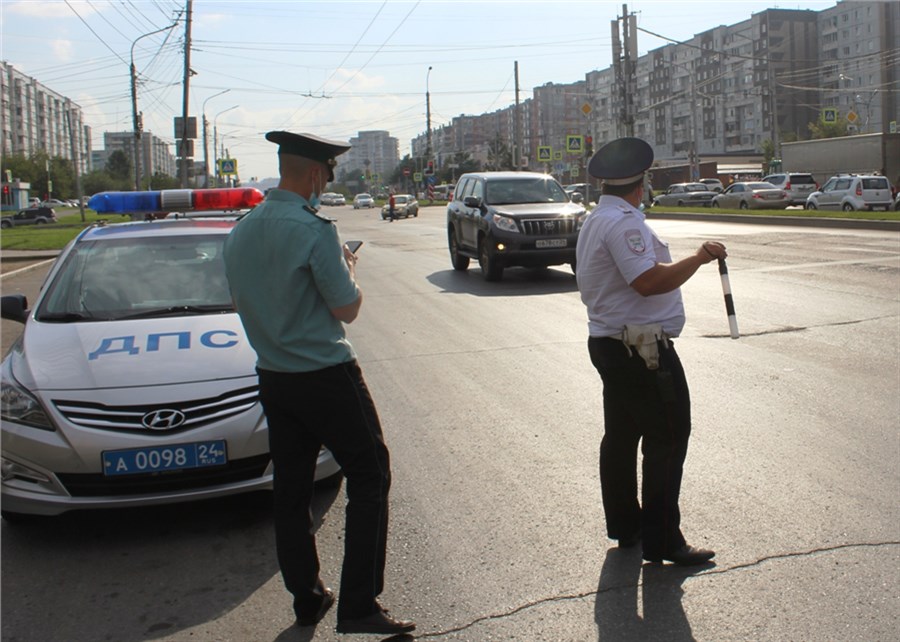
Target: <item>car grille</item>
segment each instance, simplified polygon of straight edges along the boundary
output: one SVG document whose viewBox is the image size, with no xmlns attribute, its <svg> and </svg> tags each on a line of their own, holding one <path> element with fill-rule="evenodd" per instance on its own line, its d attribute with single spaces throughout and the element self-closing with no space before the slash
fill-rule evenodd
<svg viewBox="0 0 900 642">
<path fill-rule="evenodd" d="M 257 479 L 263 476 L 270 459 L 268 453 L 252 457 L 231 461 L 221 467 L 161 472 L 157 473 L 123 476 L 107 477 L 101 474 L 89 474 L 61 473 L 57 476 L 68 492 L 74 497 L 120 496 L 166 493 L 224 485 Z"/>
<path fill-rule="evenodd" d="M 100 403 L 66 400 L 54 400 L 54 404 L 67 421 L 79 427 L 115 431 L 151 431 L 155 434 L 169 434 L 197 428 L 235 416 L 252 408 L 259 401 L 258 385 L 230 391 L 215 397 L 149 405 L 112 406 Z"/>
<path fill-rule="evenodd" d="M 575 233 L 575 222 L 574 218 L 568 217 L 559 217 L 561 218 L 543 219 L 520 219 L 519 222 L 524 234 L 530 236 L 540 236 L 569 235 Z"/>
</svg>

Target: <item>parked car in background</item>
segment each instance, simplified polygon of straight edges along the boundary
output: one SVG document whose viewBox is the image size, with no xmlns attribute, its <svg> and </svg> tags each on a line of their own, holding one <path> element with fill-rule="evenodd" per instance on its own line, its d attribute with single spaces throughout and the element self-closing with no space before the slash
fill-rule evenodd
<svg viewBox="0 0 900 642">
<path fill-rule="evenodd" d="M 790 201 L 786 191 L 776 187 L 770 183 L 762 182 L 737 182 L 730 185 L 721 193 L 714 196 L 712 203 L 714 207 L 738 209 L 785 209 Z"/>
<path fill-rule="evenodd" d="M 29 207 L 39 207 L 40 205 L 40 199 L 36 197 L 31 197 L 29 200 Z"/>
<path fill-rule="evenodd" d="M 703 183 L 710 190 L 718 193 L 724 191 L 724 186 L 721 180 L 717 178 L 700 178 L 697 182 Z"/>
<path fill-rule="evenodd" d="M 320 204 L 324 206 L 332 206 L 336 204 L 336 200 L 339 194 L 332 192 L 325 192 L 320 195 Z"/>
<path fill-rule="evenodd" d="M 3 321 L 24 323 L 25 329 L 0 365 L 2 392 L 2 512 L 7 520 L 27 514 L 55 515 L 74 509 L 133 507 L 191 501 L 271 489 L 273 472 L 265 417 L 260 404 L 256 359 L 231 300 L 222 257 L 222 247 L 237 219 L 188 219 L 96 225 L 80 233 L 55 261 L 32 310 L 21 293 L 2 296 Z M 337 478 L 340 467 L 324 448 L 317 459 L 316 479 Z"/>
<path fill-rule="evenodd" d="M 655 196 L 653 200 L 653 206 L 689 206 L 694 205 L 709 206 L 715 194 L 707 185 L 697 182 L 690 183 L 678 183 L 671 185 L 662 193 Z"/>
<path fill-rule="evenodd" d="M 581 194 L 586 205 L 590 203 L 598 203 L 601 194 L 600 189 L 587 183 L 567 184 L 564 187 L 565 192 L 571 197 L 576 192 Z"/>
<path fill-rule="evenodd" d="M 374 199 L 370 194 L 366 193 L 360 193 L 355 196 L 353 202 L 353 209 L 370 208 L 374 207 Z"/>
<path fill-rule="evenodd" d="M 484 278 L 489 281 L 500 281 L 505 268 L 511 266 L 543 267 L 569 263 L 574 273 L 576 264 L 575 253 L 578 236 L 587 212 L 583 204 L 574 202 L 555 179 L 548 175 L 531 172 L 481 172 L 465 174 L 458 180 L 453 201 L 448 204 L 447 215 L 448 247 L 453 268 L 459 271 L 467 270 L 471 258 L 477 258 Z"/>
<path fill-rule="evenodd" d="M 68 207 L 69 205 L 68 203 L 58 199 L 49 199 L 41 202 L 40 205 L 43 207 L 51 208 L 58 207 Z"/>
<path fill-rule="evenodd" d="M 779 173 L 773 174 L 763 177 L 762 181 L 771 183 L 787 192 L 790 201 L 790 205 L 805 205 L 808 196 L 813 192 L 818 190 L 819 186 L 811 174 L 807 173 L 795 173 Z"/>
<path fill-rule="evenodd" d="M 822 186 L 821 190 L 811 193 L 808 197 L 805 205 L 806 209 L 818 209 L 852 211 L 867 210 L 871 211 L 881 209 L 890 210 L 892 206 L 892 196 L 891 185 L 886 177 L 879 175 L 841 175 L 832 177 Z"/>
<path fill-rule="evenodd" d="M 337 206 L 341 206 L 346 205 L 346 200 L 343 194 L 336 194 L 332 197 L 332 201 L 331 205 Z"/>
<path fill-rule="evenodd" d="M 395 203 L 394 212 L 395 218 L 399 218 L 417 217 L 419 209 L 419 203 L 412 194 L 398 194 L 394 196 Z M 390 218 L 390 212 L 389 203 L 385 203 L 382 208 L 381 215 L 382 219 L 386 220 Z"/>
<path fill-rule="evenodd" d="M 55 223 L 58 221 L 55 212 L 52 208 L 44 206 L 25 208 L 14 215 L 3 216 L 0 220 L 0 227 L 4 228 L 8 228 L 16 226 Z"/>
</svg>

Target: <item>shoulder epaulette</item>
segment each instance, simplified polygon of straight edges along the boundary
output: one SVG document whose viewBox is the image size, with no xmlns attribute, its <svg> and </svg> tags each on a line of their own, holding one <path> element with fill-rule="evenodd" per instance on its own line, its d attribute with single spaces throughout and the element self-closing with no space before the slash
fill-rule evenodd
<svg viewBox="0 0 900 642">
<path fill-rule="evenodd" d="M 317 218 L 325 222 L 334 223 L 336 219 L 322 215 L 315 209 L 308 205 L 304 205 L 303 209 Z"/>
</svg>

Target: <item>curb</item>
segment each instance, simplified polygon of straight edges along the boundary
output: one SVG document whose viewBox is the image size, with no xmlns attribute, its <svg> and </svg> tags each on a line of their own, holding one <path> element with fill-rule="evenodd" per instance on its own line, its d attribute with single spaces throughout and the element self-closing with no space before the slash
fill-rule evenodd
<svg viewBox="0 0 900 642">
<path fill-rule="evenodd" d="M 651 209 L 647 214 L 648 219 L 684 220 L 714 222 L 731 222 L 736 223 L 814 227 L 900 231 L 900 221 L 835 218 L 825 218 L 786 216 L 746 215 L 736 214 L 706 214 L 655 212 Z"/>
</svg>

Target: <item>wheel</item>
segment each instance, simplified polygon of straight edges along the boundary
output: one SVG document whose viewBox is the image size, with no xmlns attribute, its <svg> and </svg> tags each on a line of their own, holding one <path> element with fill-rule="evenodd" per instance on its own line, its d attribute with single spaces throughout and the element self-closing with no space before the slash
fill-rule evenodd
<svg viewBox="0 0 900 642">
<path fill-rule="evenodd" d="M 816 203 L 810 201 L 804 204 L 804 206 L 806 210 L 814 210 L 818 209 Z"/>
<path fill-rule="evenodd" d="M 742 200 L 739 206 L 739 209 L 744 210 L 750 209 L 749 208 L 749 206 L 747 202 Z"/>
<path fill-rule="evenodd" d="M 5 229 L 10 228 L 13 226 L 12 225 L 9 221 L 3 220 L 4 221 L 0 221 L 0 228 Z"/>
<path fill-rule="evenodd" d="M 48 223 L 46 219 L 42 219 L 38 218 L 40 219 L 36 219 L 35 224 L 40 225 Z"/>
<path fill-rule="evenodd" d="M 660 204 L 658 200 L 653 200 L 651 204 L 652 207 L 656 207 Z"/>
<path fill-rule="evenodd" d="M 683 207 L 684 206 L 684 202 L 680 200 L 677 202 L 677 206 L 679 207 Z"/>
<path fill-rule="evenodd" d="M 418 217 L 418 209 L 416 209 L 413 213 L 414 218 L 415 217 Z"/>
<path fill-rule="evenodd" d="M 468 269 L 470 261 L 469 257 L 460 255 L 458 242 L 456 239 L 455 231 L 451 228 L 448 233 L 448 243 L 452 266 L 456 271 L 464 271 Z"/>
<path fill-rule="evenodd" d="M 721 206 L 719 202 L 714 200 L 714 201 L 711 202 L 711 206 L 713 207 L 720 208 Z"/>
<path fill-rule="evenodd" d="M 497 281 L 501 280 L 503 271 L 503 266 L 496 255 L 492 252 L 490 248 L 492 244 L 488 237 L 482 237 L 479 246 L 479 264 L 486 281 Z"/>
<path fill-rule="evenodd" d="M 383 213 L 382 212 L 381 218 L 382 216 L 382 220 L 387 220 L 389 216 Z"/>
<path fill-rule="evenodd" d="M 844 212 L 850 212 L 855 211 L 854 207 L 849 203 L 845 203 L 842 208 Z"/>
</svg>

